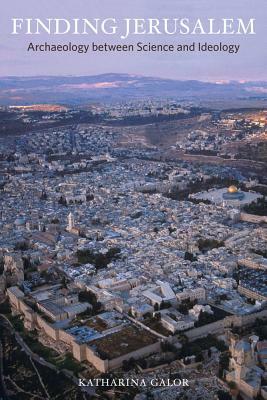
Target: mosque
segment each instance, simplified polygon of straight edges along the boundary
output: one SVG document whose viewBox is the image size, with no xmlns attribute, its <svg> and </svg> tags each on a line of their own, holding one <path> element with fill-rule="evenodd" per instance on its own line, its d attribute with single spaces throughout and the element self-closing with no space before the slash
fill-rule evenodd
<svg viewBox="0 0 267 400">
<path fill-rule="evenodd" d="M 237 187 L 233 185 L 232 185 L 230 186 L 229 186 L 226 192 L 222 193 L 222 196 L 224 200 L 238 200 L 240 201 L 244 199 L 245 195 L 245 193 L 241 191 L 239 191 Z"/>
<path fill-rule="evenodd" d="M 227 188 L 211 189 L 207 191 L 197 193 L 191 195 L 191 197 L 200 200 L 208 200 L 213 203 L 220 204 L 231 204 L 239 207 L 257 200 L 259 198 L 263 196 L 259 193 L 251 191 L 242 191 L 238 189 L 235 185 L 232 185 Z"/>
</svg>

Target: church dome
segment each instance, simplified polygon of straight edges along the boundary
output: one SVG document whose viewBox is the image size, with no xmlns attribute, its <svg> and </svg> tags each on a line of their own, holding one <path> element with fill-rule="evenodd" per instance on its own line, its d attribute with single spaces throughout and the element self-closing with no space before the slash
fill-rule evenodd
<svg viewBox="0 0 267 400">
<path fill-rule="evenodd" d="M 15 225 L 17 226 L 21 226 L 25 224 L 26 222 L 25 218 L 21 217 L 18 217 L 14 222 Z"/>
<path fill-rule="evenodd" d="M 251 347 L 250 345 L 247 341 L 241 340 L 236 344 L 235 349 L 238 351 L 250 352 L 251 351 Z"/>
<path fill-rule="evenodd" d="M 229 192 L 227 193 L 234 193 L 238 192 L 238 188 L 234 185 L 230 185 L 232 186 L 229 186 L 227 191 Z"/>
</svg>

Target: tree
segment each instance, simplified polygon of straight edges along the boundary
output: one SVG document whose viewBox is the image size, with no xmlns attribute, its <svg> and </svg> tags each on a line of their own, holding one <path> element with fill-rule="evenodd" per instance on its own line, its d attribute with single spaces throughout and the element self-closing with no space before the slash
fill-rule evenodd
<svg viewBox="0 0 267 400">
<path fill-rule="evenodd" d="M 123 366 L 123 370 L 127 372 L 134 367 L 136 361 L 135 360 L 132 356 L 129 360 L 124 360 L 123 363 L 122 368 Z"/>
<path fill-rule="evenodd" d="M 84 317 L 88 317 L 92 315 L 92 309 L 89 307 L 87 307 L 86 310 L 80 313 L 79 316 Z"/>
<path fill-rule="evenodd" d="M 170 235 L 176 231 L 176 228 L 174 227 L 168 227 L 169 233 Z"/>
<path fill-rule="evenodd" d="M 244 206 L 244 210 L 246 213 L 259 215 L 262 216 L 267 216 L 267 201 L 265 196 L 261 198 L 256 199 L 258 200 Z"/>
<path fill-rule="evenodd" d="M 176 358 L 177 357 L 181 356 L 180 355 L 180 350 L 175 347 L 175 345 L 167 341 L 164 342 L 161 342 L 161 348 L 162 352 L 168 352 L 168 353 L 170 352 L 174 354 Z"/>
<path fill-rule="evenodd" d="M 232 390 L 236 389 L 237 387 L 236 383 L 234 381 L 230 381 L 228 384 L 229 388 Z"/>
<path fill-rule="evenodd" d="M 158 321 L 160 321 L 161 320 L 161 316 L 160 312 L 156 312 L 154 316 L 154 319 Z"/>
<path fill-rule="evenodd" d="M 78 250 L 76 254 L 78 259 L 79 264 L 85 264 L 89 263 L 93 264 L 96 268 L 97 269 L 106 268 L 109 263 L 114 260 L 118 258 L 120 253 L 120 249 L 116 247 L 113 247 L 109 249 L 107 253 L 103 254 L 104 253 L 96 253 L 90 249 L 86 249 Z"/>
<path fill-rule="evenodd" d="M 61 196 L 59 200 L 58 199 L 58 203 L 62 205 L 67 207 L 67 202 L 65 198 L 66 197 Z"/>
<path fill-rule="evenodd" d="M 64 275 L 61 280 L 61 283 L 63 288 L 67 288 L 67 279 Z"/>
<path fill-rule="evenodd" d="M 30 270 L 32 266 L 31 262 L 29 257 L 24 257 L 22 258 L 23 262 L 23 266 L 25 271 L 28 270 Z"/>
<path fill-rule="evenodd" d="M 195 360 L 197 361 L 195 362 L 199 362 L 203 361 L 203 357 L 202 353 L 198 353 L 200 354 L 197 354 Z"/>
<path fill-rule="evenodd" d="M 133 318 L 134 316 L 131 309 L 129 309 L 128 314 L 129 316 Z"/>
<path fill-rule="evenodd" d="M 184 257 L 184 259 L 192 262 L 197 260 L 197 259 L 194 255 L 194 254 L 187 251 L 186 250 Z"/>
<path fill-rule="evenodd" d="M 139 361 L 138 359 L 138 363 L 142 369 L 146 369 L 147 367 L 147 361 L 144 359 L 140 359 Z"/>
<path fill-rule="evenodd" d="M 42 191 L 42 193 L 40 197 L 40 199 L 45 201 L 45 199 L 46 201 L 48 197 L 46 192 L 44 191 Z"/>
<path fill-rule="evenodd" d="M 0 259 L 0 275 L 2 275 L 4 271 L 4 260 L 2 256 Z"/>
<path fill-rule="evenodd" d="M 97 301 L 97 297 L 96 296 L 93 292 L 87 291 L 81 291 L 78 296 L 80 302 L 87 302 L 91 304 L 92 306 L 92 314 L 98 314 L 102 307 L 102 305 L 101 303 Z"/>
<path fill-rule="evenodd" d="M 232 400 L 232 397 L 229 393 L 222 390 L 219 390 L 217 393 L 218 399 L 221 400 Z"/>
<path fill-rule="evenodd" d="M 229 366 L 229 353 L 223 353 L 220 355 L 219 362 L 219 377 L 222 378 L 224 374 L 224 370 L 228 370 Z"/>
<path fill-rule="evenodd" d="M 51 220 L 51 224 L 59 224 L 59 222 L 60 222 L 58 218 L 54 218 Z"/>
<path fill-rule="evenodd" d="M 211 314 L 201 310 L 200 312 L 198 321 L 195 324 L 196 327 L 200 327 L 201 326 L 206 325 L 215 321 L 216 320 L 213 314 Z"/>
<path fill-rule="evenodd" d="M 143 315 L 144 319 L 151 319 L 152 317 L 152 313 L 150 312 L 148 312 Z"/>
<path fill-rule="evenodd" d="M 11 312 L 11 308 L 8 300 L 3 301 L 5 302 L 0 303 L 0 313 L 3 314 L 10 314 Z"/>
<path fill-rule="evenodd" d="M 224 247 L 224 243 L 225 242 L 214 239 L 210 239 L 200 238 L 198 241 L 198 245 L 199 249 L 201 252 L 205 252 L 214 248 Z"/>
<path fill-rule="evenodd" d="M 179 312 L 180 312 L 185 315 L 187 315 L 189 310 L 193 308 L 196 303 L 197 305 L 197 301 L 196 299 L 191 301 L 189 298 L 187 299 L 182 300 L 181 304 L 179 304 L 177 308 Z"/>
<path fill-rule="evenodd" d="M 166 309 L 171 307 L 171 303 L 168 301 L 164 301 L 164 299 L 160 305 L 160 309 L 163 310 L 161 309 Z"/>
<path fill-rule="evenodd" d="M 30 247 L 28 242 L 24 241 L 20 241 L 22 242 L 17 242 L 15 245 L 15 250 L 25 251 L 29 249 L 29 247 Z"/>
</svg>

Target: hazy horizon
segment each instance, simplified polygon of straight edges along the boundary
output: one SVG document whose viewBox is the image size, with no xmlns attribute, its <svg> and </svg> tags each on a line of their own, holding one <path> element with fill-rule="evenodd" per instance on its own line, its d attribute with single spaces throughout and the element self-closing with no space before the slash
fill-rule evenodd
<svg viewBox="0 0 267 400">
<path fill-rule="evenodd" d="M 13 79 L 46 78 L 65 78 L 63 77 L 69 78 L 74 77 L 72 78 L 89 77 L 95 77 L 111 75 L 119 75 L 123 76 L 123 75 L 131 77 L 142 78 L 149 78 L 163 80 L 180 81 L 184 82 L 191 81 L 196 81 L 204 83 L 213 83 L 220 84 L 237 83 L 241 84 L 244 83 L 263 82 L 267 82 L 267 78 L 265 79 L 246 79 L 248 80 L 243 79 L 237 80 L 239 79 L 230 79 L 232 78 L 226 79 L 211 80 L 197 79 L 179 79 L 179 77 L 175 78 L 171 78 L 166 76 L 161 76 L 145 74 L 138 74 L 123 72 L 104 72 L 106 73 L 93 74 L 95 73 L 89 74 L 52 74 L 46 75 L 48 74 L 24 75 L 11 75 L 1 76 L 0 74 L 0 79 Z"/>
</svg>

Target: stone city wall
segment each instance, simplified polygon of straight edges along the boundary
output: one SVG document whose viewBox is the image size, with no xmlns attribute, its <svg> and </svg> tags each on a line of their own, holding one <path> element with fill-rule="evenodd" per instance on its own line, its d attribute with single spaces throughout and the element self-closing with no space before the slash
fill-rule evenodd
<svg viewBox="0 0 267 400">
<path fill-rule="evenodd" d="M 39 329 L 43 329 L 43 330 L 46 334 L 48 336 L 54 340 L 59 340 L 59 336 L 58 329 L 53 328 L 52 326 L 41 317 L 37 314 L 36 317 L 36 324 Z"/>
<path fill-rule="evenodd" d="M 157 353 L 161 351 L 161 343 L 162 342 L 158 341 L 157 342 L 139 349 L 130 353 L 128 353 L 120 357 L 112 359 L 113 360 L 108 360 L 108 370 L 110 370 L 118 368 L 122 366 L 123 362 L 123 361 L 128 360 L 131 358 L 138 359 L 145 357 L 153 353 Z"/>
<path fill-rule="evenodd" d="M 73 336 L 68 333 L 65 331 L 61 329 L 59 329 L 59 340 L 60 340 L 65 343 L 69 345 L 73 345 L 71 344 L 75 341 L 74 340 Z"/>
<path fill-rule="evenodd" d="M 94 365 L 95 368 L 102 372 L 106 372 L 110 370 L 108 363 L 109 363 L 108 360 L 102 360 L 93 350 L 93 349 L 88 346 L 86 346 L 86 360 Z"/>
<path fill-rule="evenodd" d="M 267 310 L 262 310 L 260 312 L 242 316 L 238 316 L 234 315 L 232 316 L 228 316 L 221 320 L 205 325 L 201 327 L 192 329 L 184 333 L 189 338 L 189 341 L 193 341 L 197 339 L 205 336 L 209 334 L 218 334 L 224 332 L 224 328 L 237 327 L 247 326 L 251 325 L 255 322 L 257 318 L 267 318 Z"/>
<path fill-rule="evenodd" d="M 240 220 L 245 222 L 258 223 L 264 222 L 267 223 L 267 216 L 262 216 L 251 214 L 245 213 L 241 213 L 240 216 Z"/>
</svg>

